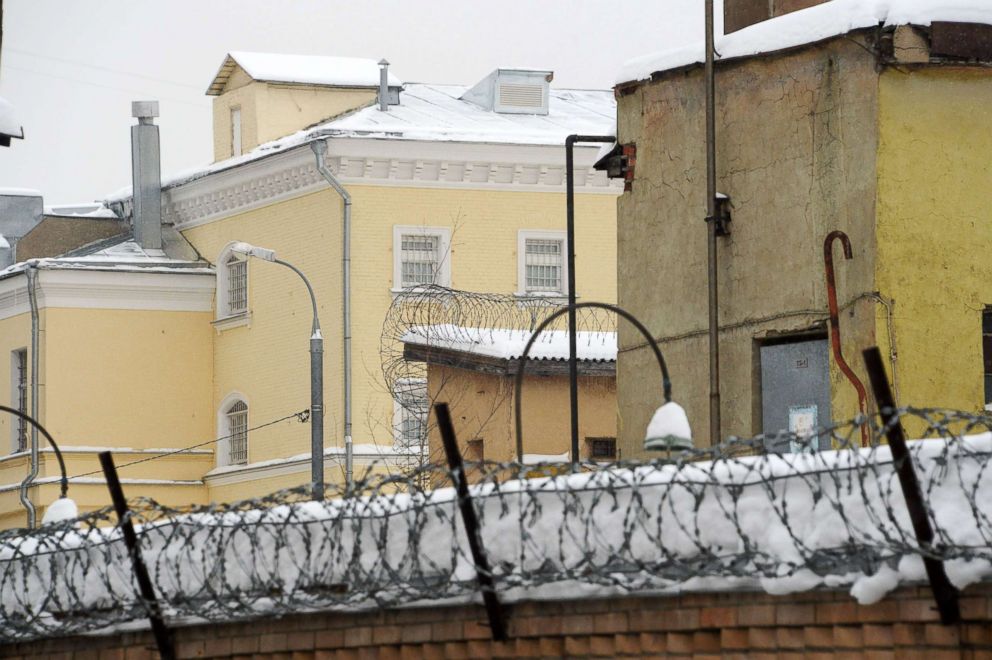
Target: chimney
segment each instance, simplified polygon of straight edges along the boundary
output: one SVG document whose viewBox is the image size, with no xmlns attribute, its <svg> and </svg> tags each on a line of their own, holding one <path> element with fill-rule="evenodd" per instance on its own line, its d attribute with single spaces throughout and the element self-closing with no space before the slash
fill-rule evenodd
<svg viewBox="0 0 992 660">
<path fill-rule="evenodd" d="M 132 116 L 138 119 L 138 124 L 131 127 L 132 158 L 133 208 L 133 227 L 135 240 L 143 249 L 162 250 L 160 152 L 159 127 L 152 122 L 159 114 L 158 101 L 134 101 L 132 105 Z"/>
<path fill-rule="evenodd" d="M 384 112 L 388 111 L 389 100 L 388 93 L 388 70 L 389 62 L 384 58 L 378 62 L 380 69 L 379 100 L 379 109 Z"/>
</svg>

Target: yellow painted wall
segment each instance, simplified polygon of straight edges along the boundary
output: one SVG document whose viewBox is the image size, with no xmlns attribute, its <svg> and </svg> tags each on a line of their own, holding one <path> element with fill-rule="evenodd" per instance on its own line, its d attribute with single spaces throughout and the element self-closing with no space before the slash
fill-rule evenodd
<svg viewBox="0 0 992 660">
<path fill-rule="evenodd" d="M 238 66 L 232 74 L 224 93 L 213 99 L 214 159 L 218 161 L 231 157 L 231 108 L 241 107 L 242 133 L 242 153 L 246 152 L 261 144 L 290 134 L 348 111 L 363 107 L 376 101 L 377 90 L 283 84 L 254 81 Z"/>
<path fill-rule="evenodd" d="M 428 369 L 428 391 L 430 400 L 448 403 L 462 453 L 467 459 L 471 458 L 468 443 L 473 440 L 483 440 L 485 461 L 516 461 L 516 439 L 514 409 L 514 378 L 431 364 Z M 525 454 L 559 455 L 570 452 L 569 382 L 567 377 L 553 376 L 525 376 L 522 392 L 523 449 Z M 616 437 L 616 380 L 610 377 L 580 377 L 579 382 L 579 418 L 580 452 L 587 457 L 586 437 Z M 443 464 L 445 460 L 440 436 L 432 413 L 429 437 L 431 462 Z"/>
<path fill-rule="evenodd" d="M 382 377 L 379 347 L 383 321 L 393 297 L 393 225 L 421 225 L 451 228 L 451 258 L 452 287 L 465 290 L 511 293 L 517 290 L 517 230 L 522 229 L 565 229 L 564 194 L 454 189 L 348 186 L 353 198 L 352 287 L 354 442 L 392 446 L 393 400 Z M 250 325 L 220 331 L 215 339 L 214 410 L 229 393 L 238 391 L 248 398 L 250 427 L 309 408 L 308 348 L 310 309 L 306 291 L 295 274 L 280 266 L 255 260 L 248 262 Z M 272 249 L 305 272 L 315 286 L 325 341 L 325 445 L 343 445 L 343 407 L 341 347 L 341 200 L 333 191 L 323 190 L 190 229 L 183 232 L 202 255 L 214 262 L 229 240 L 242 240 Z M 578 294 L 585 300 L 616 300 L 615 196 L 578 194 L 577 199 Z M 309 450 L 310 426 L 290 421 L 249 434 L 249 462 L 257 462 L 301 453 Z"/>
<path fill-rule="evenodd" d="M 882 294 L 895 299 L 894 329 L 898 353 L 897 379 L 900 405 L 941 406 L 977 411 L 984 404 L 981 332 L 981 310 L 992 303 L 992 265 L 987 252 L 992 242 L 992 225 L 988 218 L 992 202 L 992 113 L 992 87 L 987 69 L 941 67 L 906 71 L 889 69 L 880 75 L 877 228 L 878 236 L 877 285 Z M 888 351 L 884 316 L 879 315 L 877 333 L 883 352 Z"/>
</svg>

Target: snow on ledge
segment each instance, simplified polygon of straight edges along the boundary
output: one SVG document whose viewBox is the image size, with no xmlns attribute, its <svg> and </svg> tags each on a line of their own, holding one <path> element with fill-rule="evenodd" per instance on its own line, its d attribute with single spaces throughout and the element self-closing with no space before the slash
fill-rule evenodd
<svg viewBox="0 0 992 660">
<path fill-rule="evenodd" d="M 886 26 L 909 25 L 927 26 L 936 21 L 992 24 L 992 3 L 987 0 L 831 0 L 823 4 L 758 23 L 727 35 L 718 35 L 715 39 L 715 49 L 718 61 L 764 54 L 817 42 L 858 29 L 882 25 Z M 649 79 L 652 74 L 704 62 L 706 49 L 701 41 L 692 45 L 645 55 L 626 61 L 615 79 L 620 84 Z"/>
<path fill-rule="evenodd" d="M 495 328 L 476 328 L 446 324 L 427 326 L 413 326 L 400 338 L 403 343 L 448 349 L 507 360 L 520 358 L 531 335 L 530 331 Z M 581 331 L 576 333 L 577 359 L 585 361 L 615 361 L 617 353 L 617 340 L 615 332 L 597 332 Z M 567 331 L 554 330 L 542 332 L 531 348 L 529 360 L 567 360 L 569 356 L 568 335 Z"/>
</svg>

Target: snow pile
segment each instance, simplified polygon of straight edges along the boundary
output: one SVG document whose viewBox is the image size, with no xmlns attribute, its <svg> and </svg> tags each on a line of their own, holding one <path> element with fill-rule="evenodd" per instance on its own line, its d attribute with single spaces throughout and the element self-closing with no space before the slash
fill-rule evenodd
<svg viewBox="0 0 992 660">
<path fill-rule="evenodd" d="M 873 449 L 740 457 L 676 464 L 646 464 L 550 477 L 472 486 L 485 547 L 502 599 L 571 599 L 632 593 L 754 589 L 781 594 L 823 587 L 845 587 L 861 603 L 875 602 L 901 584 L 925 579 L 921 557 L 887 447 Z M 332 608 L 354 609 L 478 599 L 474 568 L 452 488 L 397 493 L 397 481 L 387 481 L 364 496 L 318 502 L 272 498 L 233 505 L 206 507 L 170 519 L 168 509 L 144 509 L 146 524 L 139 528 L 145 561 L 169 615 L 221 620 Z M 24 536 L 0 535 L 0 636 L 8 639 L 65 633 L 143 618 L 124 547 L 109 512 L 77 523 L 51 527 Z M 992 434 L 909 443 L 942 557 L 951 581 L 959 588 L 992 577 Z"/>
<path fill-rule="evenodd" d="M 521 358 L 532 333 L 528 331 L 498 328 L 477 328 L 447 324 L 411 327 L 400 339 L 404 343 L 443 348 L 502 359 L 516 359 Z M 576 333 L 577 359 L 585 361 L 615 361 L 617 353 L 617 339 L 616 332 L 580 331 Z M 528 358 L 536 360 L 567 360 L 569 356 L 568 331 L 556 330 L 544 330 L 532 346 Z"/>
<path fill-rule="evenodd" d="M 928 26 L 935 21 L 962 22 L 992 24 L 992 4 L 986 0 L 831 0 L 825 3 L 756 24 L 730 34 L 716 36 L 714 47 L 718 59 L 725 60 L 762 54 L 809 44 L 847 33 L 853 30 L 881 25 L 889 26 L 906 25 Z M 654 73 L 705 62 L 705 47 L 703 42 L 684 47 L 650 54 L 626 61 L 615 79 L 618 84 L 647 79 Z"/>
<path fill-rule="evenodd" d="M 378 87 L 380 83 L 380 67 L 375 59 L 236 51 L 228 54 L 254 80 L 262 81 L 350 87 Z M 388 79 L 388 86 L 399 86 L 403 83 L 390 73 Z"/>
<path fill-rule="evenodd" d="M 67 497 L 61 497 L 45 509 L 46 510 L 42 520 L 43 525 L 73 520 L 78 517 L 78 508 L 75 502 L 71 499 Z"/>
</svg>

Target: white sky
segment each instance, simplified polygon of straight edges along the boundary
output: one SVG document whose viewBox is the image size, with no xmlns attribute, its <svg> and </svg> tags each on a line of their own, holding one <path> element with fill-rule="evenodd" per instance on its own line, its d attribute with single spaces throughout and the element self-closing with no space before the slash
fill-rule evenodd
<svg viewBox="0 0 992 660">
<path fill-rule="evenodd" d="M 238 50 L 387 58 L 393 72 L 406 82 L 473 84 L 498 66 L 524 66 L 554 69 L 554 87 L 609 88 L 624 60 L 703 38 L 703 0 L 238 0 L 8 0 L 3 3 L 3 39 L 0 66 L 0 95 L 15 105 L 26 136 L 0 152 L 0 187 L 24 187 L 42 190 L 46 205 L 90 201 L 130 184 L 130 101 L 149 99 L 160 100 L 163 174 L 206 163 L 212 159 L 211 98 L 203 94 L 227 51 Z"/>
</svg>

